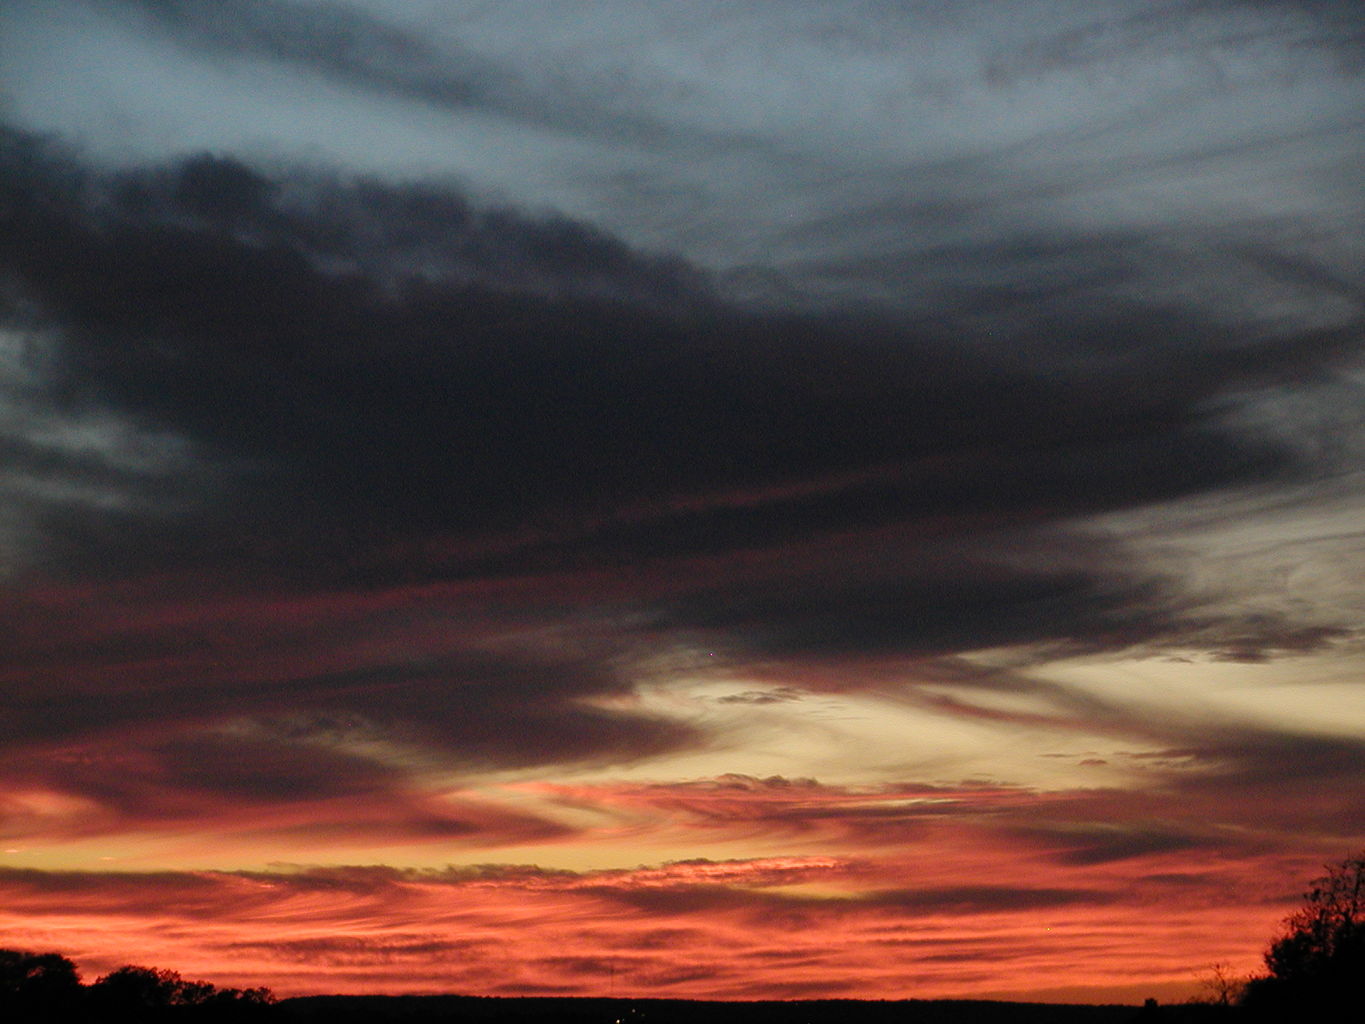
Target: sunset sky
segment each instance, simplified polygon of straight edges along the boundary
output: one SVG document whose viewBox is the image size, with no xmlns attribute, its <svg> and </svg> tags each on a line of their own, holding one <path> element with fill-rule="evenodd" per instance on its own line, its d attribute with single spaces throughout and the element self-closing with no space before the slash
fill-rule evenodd
<svg viewBox="0 0 1365 1024">
<path fill-rule="evenodd" d="M 1185 998 L 1214 961 L 1248 972 L 1310 878 L 1365 844 L 1365 11 L 1355 0 L 4 0 L 0 19 L 0 947 L 65 952 L 89 979 L 128 961 L 289 995 L 332 991 L 727 998 L 958 996 L 1088 1001 Z"/>
</svg>

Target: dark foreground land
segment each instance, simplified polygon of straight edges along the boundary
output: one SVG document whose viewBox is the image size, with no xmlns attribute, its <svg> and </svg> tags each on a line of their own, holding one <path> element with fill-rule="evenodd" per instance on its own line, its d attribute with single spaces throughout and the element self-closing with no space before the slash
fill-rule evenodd
<svg viewBox="0 0 1365 1024">
<path fill-rule="evenodd" d="M 1223 1007 L 1199 1005 L 1168 1006 L 1068 1005 L 958 1000 L 744 1002 L 740 1003 L 658 999 L 496 998 L 450 996 L 319 996 L 285 999 L 274 1007 L 273 1019 L 291 1024 L 343 1024 L 449 1022 L 456 1024 L 742 1024 L 1145 1024 L 1149 1021 L 1167 1024 L 1211 1024 L 1229 1019 Z"/>
</svg>

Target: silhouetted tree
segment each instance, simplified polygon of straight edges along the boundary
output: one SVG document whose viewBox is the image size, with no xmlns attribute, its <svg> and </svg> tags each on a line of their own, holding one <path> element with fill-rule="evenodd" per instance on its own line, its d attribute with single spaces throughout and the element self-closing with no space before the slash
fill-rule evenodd
<svg viewBox="0 0 1365 1024">
<path fill-rule="evenodd" d="M 1359 1006 L 1359 996 L 1365 992 L 1365 851 L 1329 869 L 1327 875 L 1314 880 L 1301 908 L 1284 920 L 1282 934 L 1272 942 L 1264 957 L 1268 975 L 1251 980 L 1242 1003 L 1251 1008 L 1277 1011 L 1291 1006 L 1298 1010 L 1341 1004 Z"/>
<path fill-rule="evenodd" d="M 276 1000 L 268 988 L 219 988 L 208 982 L 187 980 L 174 971 L 128 964 L 101 977 L 91 986 L 83 986 L 74 962 L 59 954 L 0 949 L 0 1024 L 81 1024 L 119 1020 L 143 1022 L 162 1020 L 219 1022 L 257 1020 L 266 1015 Z"/>
<path fill-rule="evenodd" d="M 90 989 L 92 1000 L 101 1012 L 122 1015 L 156 1016 L 174 1012 L 181 1016 L 193 1010 L 196 1018 L 237 1019 L 257 1013 L 274 1002 L 273 994 L 266 988 L 242 989 L 229 988 L 221 989 L 207 982 L 185 980 L 176 971 L 128 965 L 99 978 Z"/>
<path fill-rule="evenodd" d="M 1200 978 L 1200 986 L 1207 995 L 1199 1001 L 1218 1006 L 1232 1006 L 1238 1002 L 1247 983 L 1247 977 L 1237 975 L 1228 963 L 1219 961 L 1211 964 Z"/>
<path fill-rule="evenodd" d="M 126 1012 L 156 1010 L 185 1004 L 184 983 L 179 974 L 173 971 L 132 965 L 126 965 L 98 979 L 92 988 L 92 994 L 103 1007 Z"/>
<path fill-rule="evenodd" d="M 80 998 L 82 989 L 78 972 L 73 962 L 58 953 L 35 953 L 11 950 L 0 950 L 0 1012 L 0 1017 L 15 1020 L 44 1019 L 59 1019 L 70 1012 Z"/>
</svg>

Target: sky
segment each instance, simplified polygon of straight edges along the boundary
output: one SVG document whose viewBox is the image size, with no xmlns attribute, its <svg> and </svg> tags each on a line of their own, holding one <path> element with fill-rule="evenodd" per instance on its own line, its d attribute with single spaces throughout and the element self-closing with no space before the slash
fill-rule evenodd
<svg viewBox="0 0 1365 1024">
<path fill-rule="evenodd" d="M 1100 1001 L 1185 998 L 1215 961 L 1248 973 L 1312 876 L 1365 844 L 1365 11 L 1353 0 L 694 0 L 354 0 L 7 0 L 0 21 L 0 946 L 65 952 L 89 979 L 128 961 L 278 993 L 385 992 L 719 998 L 970 997 Z"/>
</svg>

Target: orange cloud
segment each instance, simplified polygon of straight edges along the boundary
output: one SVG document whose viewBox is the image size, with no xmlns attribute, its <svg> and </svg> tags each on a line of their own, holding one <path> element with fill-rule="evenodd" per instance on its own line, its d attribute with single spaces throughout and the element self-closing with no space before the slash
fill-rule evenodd
<svg viewBox="0 0 1365 1024">
<path fill-rule="evenodd" d="M 1221 958 L 1247 968 L 1282 907 L 1257 900 L 1222 899 L 1196 861 L 1184 878 L 1167 861 L 1165 876 L 1081 868 L 1051 875 L 1025 864 L 970 884 L 945 884 L 945 876 L 920 878 L 903 866 L 796 857 L 724 862 L 697 860 L 636 869 L 581 873 L 509 866 L 420 871 L 371 867 L 232 872 L 117 874 L 0 870 L 0 932 L 11 945 L 64 949 L 92 974 L 131 959 L 160 963 L 223 983 L 268 985 L 285 994 L 332 991 L 605 994 L 608 984 L 620 995 L 749 998 L 854 995 L 875 998 L 958 995 L 1045 996 L 1049 992 L 1166 992 L 1193 985 L 1191 965 Z"/>
</svg>

